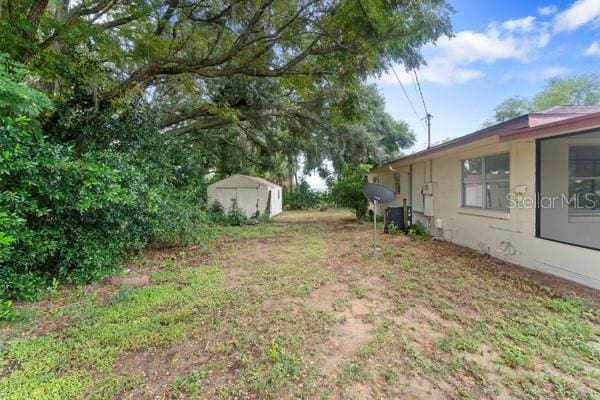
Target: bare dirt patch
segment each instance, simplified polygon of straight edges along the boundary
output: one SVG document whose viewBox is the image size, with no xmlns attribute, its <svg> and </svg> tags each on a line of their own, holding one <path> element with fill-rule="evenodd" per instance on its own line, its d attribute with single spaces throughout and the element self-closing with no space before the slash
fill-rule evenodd
<svg viewBox="0 0 600 400">
<path fill-rule="evenodd" d="M 363 346 L 371 341 L 373 337 L 371 332 L 372 326 L 366 323 L 359 317 L 351 317 L 345 319 L 343 323 L 337 326 L 331 336 L 329 341 L 325 346 L 325 353 L 322 358 L 321 372 L 326 375 L 332 374 L 343 360 L 348 358 Z"/>
<path fill-rule="evenodd" d="M 433 400 L 445 400 L 452 397 L 451 393 L 453 392 L 449 386 L 443 381 L 439 380 L 435 383 L 433 383 L 428 379 L 421 376 L 412 376 L 398 383 L 397 390 L 394 394 L 394 398 L 404 400 L 420 400 L 424 399 Z"/>
<path fill-rule="evenodd" d="M 304 303 L 311 308 L 320 311 L 332 311 L 334 302 L 344 296 L 348 293 L 348 285 L 345 283 L 336 282 L 334 283 L 327 284 L 313 291 Z"/>
<path fill-rule="evenodd" d="M 127 399 L 144 398 L 155 398 L 166 390 L 176 376 L 184 375 L 188 371 L 202 367 L 210 357 L 210 342 L 206 340 L 191 340 L 181 344 L 176 344 L 162 348 L 148 349 L 123 355 L 112 372 L 121 375 L 135 375 L 147 383 L 123 394 L 119 398 Z"/>
<path fill-rule="evenodd" d="M 398 324 L 400 328 L 410 336 L 413 343 L 421 347 L 422 349 L 431 350 L 435 348 L 437 341 L 444 337 L 448 329 L 451 328 L 458 330 L 462 328 L 457 324 L 451 321 L 442 318 L 433 310 L 423 305 L 418 304 L 401 315 L 392 315 L 390 318 Z"/>
</svg>

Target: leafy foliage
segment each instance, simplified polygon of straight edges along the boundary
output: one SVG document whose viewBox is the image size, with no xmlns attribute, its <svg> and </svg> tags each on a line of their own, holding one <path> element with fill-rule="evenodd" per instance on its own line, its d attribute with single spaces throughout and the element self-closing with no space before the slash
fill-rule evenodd
<svg viewBox="0 0 600 400">
<path fill-rule="evenodd" d="M 121 126 L 122 118 L 115 129 L 138 132 L 146 137 L 146 141 L 134 140 L 135 146 L 122 142 L 115 146 L 108 145 L 114 141 L 108 138 L 105 145 L 91 145 L 85 153 L 78 155 L 73 147 L 49 141 L 27 117 L 10 117 L 26 110 L 41 112 L 48 103 L 42 94 L 34 91 L 24 100 L 41 103 L 28 105 L 5 103 L 0 130 L 0 220 L 2 224 L 0 235 L 0 257 L 3 267 L 0 271 L 0 298 L 11 297 L 31 300 L 36 299 L 57 282 L 83 283 L 98 280 L 118 269 L 122 260 L 133 250 L 139 249 L 149 241 L 172 243 L 195 239 L 196 226 L 208 224 L 208 219 L 201 208 L 205 202 L 205 185 L 188 172 L 180 159 L 170 155 L 176 151 L 163 141 L 159 131 L 130 123 Z M 21 92 L 20 75 L 0 73 L 3 80 L 13 82 L 12 87 Z M 162 153 L 147 151 L 158 144 L 163 149 Z M 111 132 L 106 123 L 97 128 Z"/>
<path fill-rule="evenodd" d="M 9 300 L 4 300 L 0 297 L 0 321 L 8 320 L 9 321 L 14 319 L 15 317 L 13 306 L 12 302 Z"/>
<path fill-rule="evenodd" d="M 408 231 L 408 235 L 414 238 L 419 239 L 425 239 L 429 237 L 429 235 L 426 228 L 421 221 L 415 221 L 410 227 Z"/>
<path fill-rule="evenodd" d="M 309 184 L 303 179 L 300 184 L 291 188 L 285 187 L 283 189 L 283 204 L 285 209 L 305 209 L 316 208 L 325 202 L 327 195 L 326 193 L 319 192 L 311 189 Z"/>
<path fill-rule="evenodd" d="M 228 173 L 268 172 L 282 181 L 298 168 L 297 158 L 304 153 L 310 161 L 309 170 L 318 167 L 324 159 L 332 159 L 338 174 L 346 163 L 380 161 L 394 156 L 398 148 L 412 144 L 408 127 L 391 119 L 377 103 L 382 100 L 361 82 L 367 77 L 382 73 L 391 62 L 413 68 L 422 63 L 420 47 L 451 33 L 450 18 L 453 8 L 442 0 L 423 2 L 386 2 L 343 0 L 327 2 L 301 0 L 192 2 L 177 0 L 166 2 L 92 0 L 84 2 L 17 2 L 0 14 L 0 41 L 6 44 L 5 51 L 28 67 L 35 79 L 31 81 L 51 96 L 56 105 L 54 113 L 44 121 L 46 134 L 80 149 L 104 136 L 101 129 L 87 129 L 103 123 L 109 118 L 122 118 L 121 108 L 150 108 L 159 127 L 169 136 L 202 149 L 201 171 L 209 168 Z M 79 128 L 70 129 L 74 120 Z"/>
<path fill-rule="evenodd" d="M 23 65 L 13 61 L 6 53 L 0 52 L 0 114 L 15 117 L 22 116 L 37 117 L 44 111 L 50 110 L 52 106 L 50 101 L 46 95 L 30 87 L 25 83 L 25 79 L 27 72 Z"/>
<path fill-rule="evenodd" d="M 517 96 L 512 97 L 499 104 L 495 109 L 495 114 L 493 118 L 485 122 L 483 126 L 490 126 L 519 116 L 531 112 L 541 111 L 555 106 L 564 105 L 600 105 L 600 75 L 596 73 L 592 73 L 566 78 L 553 78 L 548 81 L 545 88 L 530 99 Z"/>
<path fill-rule="evenodd" d="M 242 209 L 237 205 L 237 199 L 233 198 L 227 212 L 227 221 L 230 225 L 234 225 L 239 226 L 243 225 L 247 219 L 247 217 Z"/>
<path fill-rule="evenodd" d="M 331 187 L 332 198 L 341 206 L 350 208 L 354 210 L 357 219 L 363 219 L 367 213 L 368 203 L 362 192 L 362 188 L 367 183 L 366 176 L 372 165 L 363 164 L 356 166 L 349 165 L 345 167 L 339 178 Z"/>
</svg>

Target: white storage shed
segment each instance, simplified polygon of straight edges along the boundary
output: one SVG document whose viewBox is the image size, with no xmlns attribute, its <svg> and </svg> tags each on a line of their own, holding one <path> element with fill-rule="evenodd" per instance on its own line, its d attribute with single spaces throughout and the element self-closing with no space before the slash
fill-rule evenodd
<svg viewBox="0 0 600 400">
<path fill-rule="evenodd" d="M 282 188 L 279 186 L 262 178 L 238 174 L 235 174 L 208 186 L 207 193 L 208 204 L 210 205 L 216 202 L 220 203 L 226 211 L 230 208 L 233 199 L 235 199 L 239 208 L 243 210 L 247 217 L 260 216 L 267 216 L 271 217 L 279 214 L 282 210 Z"/>
</svg>

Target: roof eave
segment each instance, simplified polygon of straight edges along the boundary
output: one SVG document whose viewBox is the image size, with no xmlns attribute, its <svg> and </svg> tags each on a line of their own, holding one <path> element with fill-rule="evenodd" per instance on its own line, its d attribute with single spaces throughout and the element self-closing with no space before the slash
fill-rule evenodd
<svg viewBox="0 0 600 400">
<path fill-rule="evenodd" d="M 507 133 L 500 135 L 500 141 L 510 141 L 553 136 L 591 129 L 600 127 L 600 112 L 599 112 L 562 120 L 546 124 L 540 125 L 517 131 Z"/>
</svg>

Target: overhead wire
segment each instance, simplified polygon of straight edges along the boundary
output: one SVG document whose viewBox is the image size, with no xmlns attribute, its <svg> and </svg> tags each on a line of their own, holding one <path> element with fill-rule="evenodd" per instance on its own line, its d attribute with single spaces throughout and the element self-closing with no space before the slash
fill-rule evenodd
<svg viewBox="0 0 600 400">
<path fill-rule="evenodd" d="M 420 116 L 415 107 L 403 85 L 393 65 L 389 59 L 388 58 L 390 69 L 391 69 L 399 84 L 412 110 L 415 114 L 422 127 L 425 131 L 426 133 L 426 128 L 421 117 Z"/>
<path fill-rule="evenodd" d="M 422 102 L 426 115 L 430 115 L 429 114 L 425 101 L 421 87 L 416 70 L 414 68 L 413 71 L 417 84 L 417 85 Z"/>
<path fill-rule="evenodd" d="M 427 129 L 424 124 L 422 119 L 413 104 L 406 90 L 397 73 L 391 60 L 388 55 L 387 59 L 389 66 L 397 80 L 411 108 L 420 123 L 421 126 L 424 130 L 427 134 Z M 361 0 L 357 0 L 359 7 L 367 22 L 373 29 L 374 27 L 371 21 L 362 4 Z M 419 84 L 419 89 L 422 101 L 425 106 L 425 104 L 424 99 Z M 428 114 L 426 107 L 425 107 L 426 115 Z M 415 74 L 416 77 L 416 71 Z"/>
</svg>

